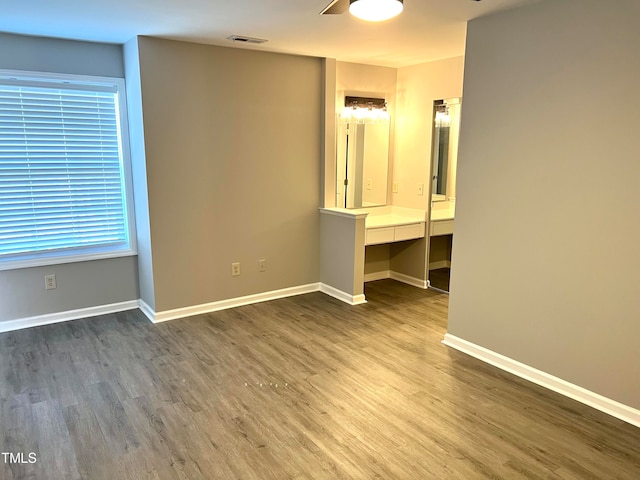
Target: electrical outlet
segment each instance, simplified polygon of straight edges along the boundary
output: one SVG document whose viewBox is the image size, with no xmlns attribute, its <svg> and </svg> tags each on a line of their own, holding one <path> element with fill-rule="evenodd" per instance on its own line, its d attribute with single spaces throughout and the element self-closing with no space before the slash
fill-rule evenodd
<svg viewBox="0 0 640 480">
<path fill-rule="evenodd" d="M 423 195 L 424 193 L 424 183 L 418 183 L 418 187 L 417 191 L 418 195 Z"/>
<path fill-rule="evenodd" d="M 264 272 L 267 270 L 267 266 L 266 259 L 259 259 L 257 263 L 257 268 L 258 272 Z"/>
<path fill-rule="evenodd" d="M 56 278 L 55 274 L 49 274 L 51 275 L 46 275 L 44 276 L 45 284 L 45 290 L 57 289 L 57 285 Z"/>
<path fill-rule="evenodd" d="M 392 187 L 392 192 L 394 193 L 398 193 L 398 182 L 393 182 Z"/>
<path fill-rule="evenodd" d="M 234 262 L 236 263 L 232 263 L 231 268 L 231 275 L 234 276 L 239 276 L 240 274 L 240 263 L 238 262 Z"/>
</svg>

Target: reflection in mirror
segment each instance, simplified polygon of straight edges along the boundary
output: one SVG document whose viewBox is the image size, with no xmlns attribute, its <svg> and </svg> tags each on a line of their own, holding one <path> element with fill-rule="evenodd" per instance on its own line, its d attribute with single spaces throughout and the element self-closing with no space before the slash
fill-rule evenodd
<svg viewBox="0 0 640 480">
<path fill-rule="evenodd" d="M 455 190 L 461 103 L 459 98 L 434 101 L 434 119 L 432 153 L 432 203 L 430 212 L 431 222 L 429 248 L 429 283 L 431 287 L 445 292 L 449 291 L 450 281 L 451 257 L 454 233 L 455 203 Z"/>
<path fill-rule="evenodd" d="M 389 119 L 383 99 L 382 108 L 378 109 L 370 105 L 363 108 L 356 105 L 350 106 L 342 113 L 338 128 L 337 143 L 337 168 L 336 205 L 345 208 L 359 208 L 385 205 L 387 198 L 388 155 L 389 147 Z"/>
<path fill-rule="evenodd" d="M 455 176 L 460 116 L 460 98 L 454 98 L 445 100 L 435 100 L 434 105 L 434 122 L 432 159 L 433 163 L 432 180 L 432 201 L 443 201 L 455 196 Z"/>
</svg>

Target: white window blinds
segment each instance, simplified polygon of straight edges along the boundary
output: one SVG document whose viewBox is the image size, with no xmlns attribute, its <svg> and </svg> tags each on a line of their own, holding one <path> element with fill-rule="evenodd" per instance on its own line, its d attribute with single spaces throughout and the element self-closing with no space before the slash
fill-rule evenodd
<svg viewBox="0 0 640 480">
<path fill-rule="evenodd" d="M 127 246 L 129 242 L 117 87 L 112 85 L 54 83 L 43 86 L 42 82 L 0 79 L 0 260 L 19 255 L 101 246 Z"/>
</svg>

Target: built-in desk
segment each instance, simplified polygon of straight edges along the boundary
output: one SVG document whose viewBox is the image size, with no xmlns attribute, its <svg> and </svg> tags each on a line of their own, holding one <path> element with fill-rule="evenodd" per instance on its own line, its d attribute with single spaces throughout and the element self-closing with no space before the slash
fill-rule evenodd
<svg viewBox="0 0 640 480">
<path fill-rule="evenodd" d="M 389 213 L 376 214 L 369 213 L 365 220 L 366 238 L 365 245 L 373 245 L 403 241 L 425 237 L 425 211 L 415 210 L 403 209 Z"/>
<path fill-rule="evenodd" d="M 455 207 L 452 205 L 445 209 L 431 209 L 430 235 L 431 237 L 435 236 L 448 235 L 453 234 Z"/>
<path fill-rule="evenodd" d="M 365 254 L 369 246 L 372 251 L 386 251 L 386 266 L 383 271 L 376 271 L 376 279 L 391 278 L 422 288 L 427 288 L 426 242 L 418 239 L 425 239 L 426 211 L 390 206 L 362 209 L 320 208 L 321 219 L 321 263 L 320 274 L 322 291 L 352 305 L 364 303 Z"/>
</svg>

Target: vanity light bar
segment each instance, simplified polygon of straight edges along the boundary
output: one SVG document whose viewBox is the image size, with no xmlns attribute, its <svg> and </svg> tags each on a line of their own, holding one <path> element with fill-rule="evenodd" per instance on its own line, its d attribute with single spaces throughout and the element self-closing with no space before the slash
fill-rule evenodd
<svg viewBox="0 0 640 480">
<path fill-rule="evenodd" d="M 345 96 L 345 108 L 340 115 L 340 122 L 345 123 L 365 124 L 368 123 L 381 123 L 389 121 L 389 113 L 387 109 L 386 99 L 380 98 Z"/>
<path fill-rule="evenodd" d="M 345 107 L 369 108 L 373 108 L 382 109 L 386 108 L 386 100 L 382 98 L 360 97 L 354 96 L 345 96 Z"/>
</svg>

